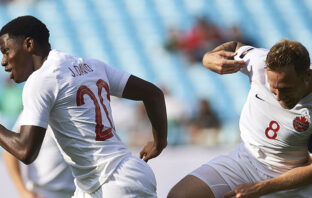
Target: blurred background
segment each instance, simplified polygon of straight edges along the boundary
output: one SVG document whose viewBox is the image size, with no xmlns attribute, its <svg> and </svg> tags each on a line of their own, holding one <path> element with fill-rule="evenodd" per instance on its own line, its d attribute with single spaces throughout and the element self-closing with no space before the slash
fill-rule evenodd
<svg viewBox="0 0 312 198">
<path fill-rule="evenodd" d="M 160 191 L 160 197 L 164 197 L 173 184 L 190 171 L 219 153 L 229 151 L 239 140 L 239 131 L 238 127 L 239 115 L 248 93 L 249 85 L 248 78 L 241 73 L 230 75 L 220 76 L 210 72 L 201 65 L 201 58 L 203 54 L 223 42 L 235 40 L 258 47 L 269 48 L 275 43 L 283 38 L 300 41 L 305 45 L 310 53 L 312 49 L 312 0 L 306 0 L 0 0 L 0 26 L 4 25 L 13 18 L 23 15 L 32 15 L 43 21 L 50 31 L 50 41 L 53 48 L 78 56 L 100 59 L 110 65 L 127 71 L 132 74 L 157 84 L 165 93 L 168 117 L 168 148 L 163 155 L 150 163 L 156 174 Z M 151 127 L 147 119 L 144 107 L 141 103 L 113 98 L 112 103 L 113 117 L 118 133 L 125 143 L 136 153 L 151 137 Z M 10 81 L 2 68 L 0 74 L 0 123 L 10 129 L 22 109 L 21 97 L 23 84 L 17 85 Z M 174 167 L 175 173 L 170 179 L 166 181 L 166 175 L 171 174 L 167 167 Z M 7 184 L 9 179 L 5 177 L 1 179 L 0 184 Z M 179 169 L 175 169 L 181 162 L 185 165 Z M 0 167 L 0 173 L 5 174 L 5 169 Z"/>
</svg>

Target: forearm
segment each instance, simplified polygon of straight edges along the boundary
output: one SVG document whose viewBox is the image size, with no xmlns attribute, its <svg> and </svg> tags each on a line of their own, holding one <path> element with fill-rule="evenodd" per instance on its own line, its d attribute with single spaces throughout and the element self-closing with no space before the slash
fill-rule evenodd
<svg viewBox="0 0 312 198">
<path fill-rule="evenodd" d="M 0 144 L 3 148 L 14 156 L 19 160 L 25 163 L 25 164 L 29 164 L 35 160 L 39 152 L 45 133 L 46 128 L 43 128 L 35 126 L 22 126 L 20 130 L 20 133 L 16 133 L 11 131 L 0 125 Z"/>
<path fill-rule="evenodd" d="M 21 194 L 28 190 L 27 189 L 22 178 L 20 167 L 18 160 L 12 155 L 9 153 L 5 151 L 3 153 L 3 159 L 7 169 L 10 175 L 12 180 L 16 187 L 18 192 Z"/>
<path fill-rule="evenodd" d="M 156 146 L 161 148 L 161 151 L 167 144 L 167 119 L 165 102 L 163 93 L 158 87 L 151 83 L 141 79 L 135 76 L 131 75 L 127 83 L 123 93 L 122 97 L 127 98 L 132 100 L 136 100 L 143 101 L 148 116 L 151 122 L 153 129 L 153 134 L 155 142 L 158 145 Z"/>
<path fill-rule="evenodd" d="M 143 101 L 148 116 L 151 122 L 153 128 L 153 132 L 154 140 L 159 146 L 164 147 L 167 145 L 167 118 L 165 102 L 164 96 L 161 90 L 157 88 L 153 93 L 153 95 L 151 95 Z"/>
<path fill-rule="evenodd" d="M 236 50 L 245 44 L 243 44 L 235 41 L 231 41 L 220 45 L 213 50 L 208 52 L 203 56 L 202 63 L 206 68 L 216 73 L 221 74 L 229 74 L 234 73 L 240 70 L 241 68 L 246 66 L 246 63 L 242 60 L 234 60 L 234 58 L 236 54 Z"/>
<path fill-rule="evenodd" d="M 292 189 L 296 188 L 310 184 L 312 184 L 312 166 L 311 164 L 309 165 L 295 168 L 277 177 L 273 178 L 272 179 L 259 182 L 260 187 L 261 185 L 261 190 L 263 195 L 279 191 Z"/>
<path fill-rule="evenodd" d="M 20 140 L 21 140 L 21 134 L 19 133 L 15 133 L 7 129 L 1 125 L 0 126 L 0 145 L 7 151 L 19 159 L 21 159 L 23 155 L 23 145 Z"/>
<path fill-rule="evenodd" d="M 218 46 L 214 49 L 211 51 L 214 52 L 222 50 L 233 52 L 235 52 L 241 45 L 242 47 L 242 43 L 235 41 L 231 41 L 224 43 Z"/>
<path fill-rule="evenodd" d="M 234 52 L 242 46 L 246 44 L 243 44 L 243 43 L 236 41 L 231 41 L 224 43 L 218 46 L 211 51 L 212 52 L 220 51 L 222 50 L 232 52 Z M 207 53 L 209 53 L 208 51 Z"/>
</svg>

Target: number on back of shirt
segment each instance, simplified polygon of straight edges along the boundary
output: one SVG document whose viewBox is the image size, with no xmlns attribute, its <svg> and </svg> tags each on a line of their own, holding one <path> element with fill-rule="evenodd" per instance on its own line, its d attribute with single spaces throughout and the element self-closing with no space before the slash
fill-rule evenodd
<svg viewBox="0 0 312 198">
<path fill-rule="evenodd" d="M 98 94 L 99 100 L 100 98 L 100 104 L 99 103 L 95 95 L 88 87 L 84 85 L 80 86 L 77 92 L 76 97 L 76 102 L 77 106 L 80 106 L 85 104 L 84 99 L 84 95 L 88 95 L 93 102 L 95 107 L 95 119 L 96 125 L 95 129 L 96 137 L 95 141 L 103 141 L 113 137 L 113 134 L 112 129 L 114 129 L 112 122 L 110 119 L 108 110 L 107 109 L 103 102 L 103 98 L 101 95 L 103 87 L 106 90 L 107 94 L 107 98 L 110 102 L 110 94 L 108 85 L 104 80 L 100 79 L 96 82 L 96 85 L 98 89 Z M 102 116 L 101 109 L 100 105 L 101 103 L 101 105 L 103 109 L 110 124 L 110 128 L 106 129 L 103 131 L 104 126 L 102 123 Z"/>
</svg>

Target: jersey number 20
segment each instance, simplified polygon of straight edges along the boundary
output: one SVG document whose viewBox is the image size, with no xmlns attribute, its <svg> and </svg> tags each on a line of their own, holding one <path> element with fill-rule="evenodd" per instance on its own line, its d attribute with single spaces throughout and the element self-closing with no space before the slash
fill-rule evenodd
<svg viewBox="0 0 312 198">
<path fill-rule="evenodd" d="M 110 124 L 110 128 L 107 129 L 103 131 L 104 126 L 102 123 L 102 116 L 100 106 L 98 101 L 95 95 L 88 87 L 84 85 L 80 86 L 77 92 L 76 96 L 76 100 L 77 106 L 80 106 L 85 104 L 84 100 L 84 96 L 85 94 L 89 96 L 93 102 L 95 107 L 95 117 L 96 125 L 95 129 L 96 137 L 96 141 L 103 141 L 113 137 L 112 129 L 114 129 L 112 122 L 109 117 L 109 114 L 107 109 L 103 102 L 103 99 L 101 95 L 103 87 L 106 90 L 107 94 L 107 98 L 110 102 L 110 94 L 108 85 L 104 80 L 100 79 L 96 82 L 96 86 L 98 87 L 98 96 L 100 100 L 100 103 L 105 112 L 107 118 Z"/>
</svg>

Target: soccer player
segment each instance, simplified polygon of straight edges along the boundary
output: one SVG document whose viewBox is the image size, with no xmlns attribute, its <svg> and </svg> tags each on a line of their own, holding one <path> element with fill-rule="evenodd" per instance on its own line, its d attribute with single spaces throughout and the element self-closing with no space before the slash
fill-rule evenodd
<svg viewBox="0 0 312 198">
<path fill-rule="evenodd" d="M 23 198 L 70 198 L 74 193 L 75 188 L 74 181 L 71 171 L 69 167 L 64 160 L 53 138 L 53 133 L 50 127 L 48 127 L 38 156 L 34 162 L 27 166 L 17 160 L 14 156 L 4 150 L 3 154 L 3 158 L 6 166 L 14 183 L 19 194 Z M 19 121 L 17 121 L 12 131 L 17 131 L 19 128 Z"/>
<path fill-rule="evenodd" d="M 158 87 L 126 72 L 109 66 L 98 60 L 72 56 L 56 50 L 51 50 L 49 42 L 49 32 L 46 26 L 39 20 L 32 16 L 21 16 L 7 23 L 0 31 L 0 45 L 3 56 L 1 64 L 10 75 L 11 79 L 18 83 L 26 81 L 23 91 L 23 104 L 24 108 L 20 118 L 20 133 L 15 133 L 0 125 L 0 145 L 22 162 L 29 164 L 35 160 L 40 149 L 48 124 L 52 130 L 58 145 L 65 160 L 70 166 L 75 179 L 76 192 L 73 197 L 156 197 L 156 183 L 154 173 L 146 162 L 160 154 L 167 144 L 167 122 L 164 95 Z M 115 130 L 110 103 L 111 95 L 124 98 L 143 101 L 149 118 L 152 124 L 153 140 L 147 143 L 140 153 L 140 158 L 133 156 L 119 138 Z"/>
<path fill-rule="evenodd" d="M 247 100 L 243 108 L 240 119 L 241 142 L 234 151 L 227 155 L 218 156 L 192 172 L 175 185 L 169 193 L 168 197 L 175 198 L 197 197 L 216 198 L 222 197 L 226 198 L 235 197 L 253 198 L 260 197 L 312 197 L 312 167 L 308 150 L 308 142 L 311 135 L 312 92 L 312 83 L 309 53 L 301 43 L 295 41 L 283 40 L 274 45 L 270 50 L 255 48 L 251 46 L 245 46 L 241 43 L 232 41 L 219 46 L 212 51 L 205 54 L 203 58 L 203 65 L 210 70 L 219 74 L 228 74 L 240 71 L 249 77 L 251 85 Z"/>
</svg>

